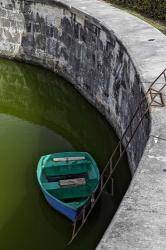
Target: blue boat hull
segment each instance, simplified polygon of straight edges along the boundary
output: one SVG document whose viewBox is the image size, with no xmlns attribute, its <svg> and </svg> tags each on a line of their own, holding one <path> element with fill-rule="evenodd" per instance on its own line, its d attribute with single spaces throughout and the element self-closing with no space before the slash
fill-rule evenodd
<svg viewBox="0 0 166 250">
<path fill-rule="evenodd" d="M 41 189 L 47 201 L 52 208 L 58 211 L 72 221 L 75 221 L 76 217 L 78 216 L 81 209 L 88 201 L 92 192 L 95 192 L 98 186 L 99 182 L 99 171 L 97 167 L 97 165 L 93 158 L 86 152 L 64 152 L 60 153 L 56 153 L 42 156 L 40 159 L 38 163 L 37 170 L 37 179 Z M 47 174 L 48 173 L 44 173 L 44 169 L 47 168 L 47 170 L 52 168 L 54 164 L 54 159 L 63 157 L 62 158 L 74 158 L 83 157 L 83 160 L 87 159 L 87 161 L 85 161 L 85 167 L 87 163 L 88 160 L 91 168 L 85 168 L 83 172 L 86 172 L 88 176 L 88 180 L 90 184 L 89 189 L 87 187 L 87 194 L 85 197 L 83 196 L 82 200 L 78 202 L 74 199 L 70 202 L 63 202 L 64 199 L 61 199 L 61 196 L 57 196 L 52 193 L 51 190 L 57 189 L 57 190 L 62 188 L 59 183 L 59 181 L 48 181 Z M 82 172 L 80 168 L 77 174 L 78 174 Z M 74 163 L 70 164 L 75 166 L 74 161 L 75 160 L 72 160 L 73 162 Z M 60 163 L 62 164 L 58 166 L 65 166 L 65 164 Z M 74 173 L 72 169 L 71 174 L 71 175 Z M 51 162 L 52 165 L 47 164 Z M 73 198 L 72 193 L 71 194 L 71 198 Z M 75 195 L 77 199 L 77 192 Z M 55 173 L 53 172 L 53 177 Z M 90 182 L 91 179 L 91 184 Z"/>
<path fill-rule="evenodd" d="M 51 196 L 46 192 L 43 189 L 43 193 L 45 197 L 45 198 L 50 205 L 56 210 L 60 212 L 60 213 L 64 215 L 71 220 L 74 221 L 78 213 L 77 210 L 75 210 L 71 208 L 65 206 L 59 201 Z"/>
</svg>

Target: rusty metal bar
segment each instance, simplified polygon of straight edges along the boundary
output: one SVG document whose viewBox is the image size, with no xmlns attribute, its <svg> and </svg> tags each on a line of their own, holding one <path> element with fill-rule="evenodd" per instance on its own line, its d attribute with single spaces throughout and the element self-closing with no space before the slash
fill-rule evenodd
<svg viewBox="0 0 166 250">
<path fill-rule="evenodd" d="M 91 207 L 92 207 L 95 201 L 95 193 L 93 192 L 91 196 Z"/>
<path fill-rule="evenodd" d="M 157 93 L 158 97 L 159 95 L 160 101 L 161 102 L 154 100 L 153 103 L 155 103 L 150 106 L 159 107 L 163 107 L 164 105 L 164 100 L 163 102 L 162 94 L 161 93 Z M 151 100 L 152 98 L 154 94 L 155 93 L 151 93 Z"/>
<path fill-rule="evenodd" d="M 84 223 L 85 217 L 85 211 L 86 207 L 83 207 L 83 211 L 81 212 L 83 212 L 82 219 L 82 223 Z"/>
<path fill-rule="evenodd" d="M 75 234 L 77 222 L 77 220 L 75 220 L 73 226 L 72 238 L 72 240 Z"/>
<path fill-rule="evenodd" d="M 113 165 L 112 160 L 110 160 L 110 175 L 112 175 Z"/>
<path fill-rule="evenodd" d="M 165 83 L 166 81 L 166 72 L 165 74 L 166 71 L 164 71 L 163 75 L 164 73 Z"/>
<path fill-rule="evenodd" d="M 92 194 L 90 198 L 90 207 L 86 215 L 86 211 L 87 205 L 84 206 L 80 212 L 74 223 L 72 235 L 71 239 L 68 244 L 68 245 L 73 241 L 80 231 L 84 225 L 92 211 L 94 207 L 99 199 L 109 180 L 111 180 L 112 188 L 112 196 L 114 192 L 114 182 L 112 176 L 112 175 L 116 169 L 117 166 L 122 158 L 128 147 L 130 143 L 134 137 L 138 129 L 144 118 L 149 111 L 149 109 L 153 104 L 154 100 L 158 94 L 162 95 L 161 91 L 166 87 L 166 83 L 158 90 L 152 88 L 159 78 L 160 78 L 163 74 L 166 82 L 166 69 L 156 78 L 156 79 L 150 86 L 148 90 L 145 94 L 133 115 L 133 116 L 130 121 L 130 122 L 118 143 L 109 160 L 102 172 L 101 176 L 100 177 L 100 189 L 98 193 L 97 193 L 95 198 L 95 193 Z M 137 125 L 132 132 L 130 138 L 127 142 L 123 149 L 122 146 L 123 140 L 128 132 L 128 131 L 130 127 L 130 132 L 132 127 L 132 123 L 137 115 L 141 107 L 141 106 L 146 99 L 150 93 L 151 99 L 150 103 L 146 103 L 147 106 L 145 110 L 141 116 L 137 124 Z M 119 156 L 115 163 L 114 165 L 113 163 L 113 159 L 115 155 L 118 151 L 119 152 Z M 110 168 L 109 174 L 106 179 L 105 181 L 104 176 L 104 175 L 108 168 Z M 78 219 L 82 219 L 82 222 L 80 226 L 76 229 Z M 153 89 L 156 93 L 152 93 Z"/>
<path fill-rule="evenodd" d="M 115 179 L 111 178 L 111 195 L 113 198 L 114 194 L 114 180 Z"/>
<path fill-rule="evenodd" d="M 122 144 L 120 142 L 120 155 L 121 157 L 122 149 Z"/>
<path fill-rule="evenodd" d="M 155 104 L 150 105 L 152 106 L 156 106 L 163 107 L 164 105 L 164 103 L 162 95 L 162 91 L 165 87 L 166 85 L 166 68 L 160 75 L 160 77 L 156 79 L 154 83 L 150 86 L 149 91 L 151 99 L 152 99 L 152 98 L 154 94 L 155 93 L 153 92 L 158 93 L 159 99 L 160 97 L 160 102 L 155 100 L 154 101 Z M 158 90 L 154 89 L 154 85 L 161 76 L 164 76 L 165 84 L 163 84 L 162 88 L 159 89 L 161 90 Z"/>
<path fill-rule="evenodd" d="M 102 189 L 103 183 L 103 175 L 101 175 L 100 180 L 100 189 Z"/>
<path fill-rule="evenodd" d="M 123 143 L 123 140 L 127 133 L 129 128 L 131 127 L 131 125 L 135 118 L 141 106 L 145 100 L 147 100 L 148 95 L 152 88 L 159 78 L 163 75 L 166 77 L 165 75 L 166 69 L 156 78 L 156 79 L 150 86 L 149 88 L 142 99 L 134 113 L 131 119 L 129 124 L 125 130 L 125 131 L 122 136 L 118 144 L 113 153 L 114 155 L 114 153 L 117 149 L 119 145 L 119 143 Z M 161 92 L 165 87 L 165 83 L 164 86 L 159 90 L 160 94 Z"/>
</svg>

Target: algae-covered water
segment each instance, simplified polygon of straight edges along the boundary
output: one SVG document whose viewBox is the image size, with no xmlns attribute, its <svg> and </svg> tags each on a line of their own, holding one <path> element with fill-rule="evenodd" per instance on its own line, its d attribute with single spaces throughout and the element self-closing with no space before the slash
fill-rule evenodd
<svg viewBox="0 0 166 250">
<path fill-rule="evenodd" d="M 113 131 L 109 125 L 99 113 L 68 83 L 60 77 L 44 69 L 20 63 L 1 59 L 0 62 L 0 249 L 5 250 L 57 250 L 66 249 L 66 244 L 70 237 L 72 227 L 70 221 L 51 208 L 44 199 L 37 184 L 36 177 L 36 168 L 38 160 L 41 155 L 55 152 L 66 151 L 87 151 L 94 157 L 101 169 L 103 168 L 116 145 L 117 139 Z M 67 249 L 80 250 L 93 250 L 100 239 L 129 183 L 130 179 L 130 175 L 127 163 L 122 163 L 116 177 L 115 199 L 112 199 L 109 193 L 105 192 L 95 209 L 92 215 L 79 236 Z"/>
</svg>

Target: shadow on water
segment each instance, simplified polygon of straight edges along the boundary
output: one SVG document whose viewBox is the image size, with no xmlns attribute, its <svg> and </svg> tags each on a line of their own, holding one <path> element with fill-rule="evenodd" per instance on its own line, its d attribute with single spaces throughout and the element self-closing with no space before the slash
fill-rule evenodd
<svg viewBox="0 0 166 250">
<path fill-rule="evenodd" d="M 116 145 L 117 139 L 113 131 L 103 117 L 88 103 L 84 99 L 74 88 L 63 79 L 50 72 L 40 68 L 5 60 L 0 60 L 0 139 L 0 157 L 1 161 L 0 174 L 0 195 L 1 199 L 0 214 L 0 248 L 6 250 L 25 249 L 58 249 L 56 250 L 66 249 L 66 244 L 70 237 L 71 231 L 71 223 L 64 217 L 52 209 L 45 201 L 38 187 L 36 180 L 36 168 L 37 162 L 40 156 L 51 152 L 68 151 L 74 150 L 87 151 L 93 155 L 101 169 L 103 168 Z M 114 176 L 115 184 L 115 195 L 113 199 L 107 191 L 98 203 L 80 235 L 68 249 L 76 250 L 79 249 L 93 250 L 104 232 L 128 186 L 131 178 L 126 156 L 118 168 Z"/>
</svg>

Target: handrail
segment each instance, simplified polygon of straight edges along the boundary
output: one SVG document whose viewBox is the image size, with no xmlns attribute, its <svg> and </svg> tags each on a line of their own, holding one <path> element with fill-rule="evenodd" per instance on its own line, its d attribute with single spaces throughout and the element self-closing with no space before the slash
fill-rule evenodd
<svg viewBox="0 0 166 250">
<path fill-rule="evenodd" d="M 68 246 L 73 241 L 80 231 L 84 225 L 101 195 L 107 184 L 110 179 L 113 187 L 113 181 L 112 176 L 116 169 L 121 159 L 125 153 L 128 147 L 131 142 L 144 118 L 149 111 L 150 107 L 155 105 L 153 105 L 154 101 L 157 105 L 164 107 L 164 103 L 162 99 L 162 91 L 166 86 L 166 68 L 155 80 L 150 86 L 139 104 L 122 136 L 107 163 L 100 176 L 100 182 L 99 189 L 90 196 L 89 201 L 86 205 L 84 205 L 74 222 L 73 225 L 72 237 L 68 243 Z M 142 105 L 145 101 L 147 106 L 144 112 L 139 119 L 139 120 L 136 126 L 132 132 L 132 124 L 135 118 L 141 109 Z M 155 84 L 163 75 L 164 79 L 164 82 L 162 86 L 159 90 L 155 90 L 154 88 Z M 124 144 L 123 141 L 129 131 L 131 131 L 131 132 L 130 139 L 129 139 L 124 147 L 122 145 Z M 113 163 L 113 159 L 118 151 L 119 155 L 118 159 L 116 159 L 115 163 Z M 155 97 L 159 96 L 161 100 L 161 102 L 155 101 Z M 109 175 L 108 175 L 105 180 L 105 174 L 109 169 Z M 149 102 L 147 101 L 148 97 L 149 95 L 151 99 Z M 112 186 L 112 190 L 113 192 L 113 188 Z M 153 91 L 154 93 L 151 92 Z"/>
</svg>

